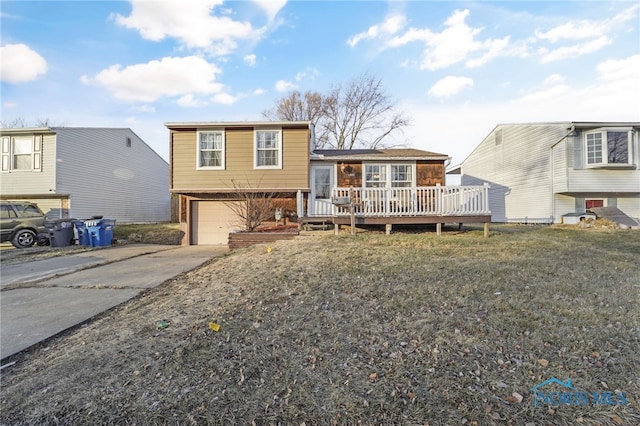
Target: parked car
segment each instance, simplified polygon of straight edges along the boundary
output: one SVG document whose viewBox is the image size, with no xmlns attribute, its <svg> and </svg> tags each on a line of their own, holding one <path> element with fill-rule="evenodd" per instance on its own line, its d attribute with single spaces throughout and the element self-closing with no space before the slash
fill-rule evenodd
<svg viewBox="0 0 640 426">
<path fill-rule="evenodd" d="M 9 241 L 17 248 L 25 248 L 33 246 L 39 240 L 39 236 L 46 234 L 47 230 L 44 226 L 45 215 L 35 203 L 30 202 L 8 201 L 1 201 L 0 206 L 1 242 Z"/>
</svg>

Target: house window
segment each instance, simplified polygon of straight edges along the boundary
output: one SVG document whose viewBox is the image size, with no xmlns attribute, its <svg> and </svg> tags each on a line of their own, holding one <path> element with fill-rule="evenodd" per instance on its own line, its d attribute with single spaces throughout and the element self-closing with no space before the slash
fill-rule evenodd
<svg viewBox="0 0 640 426">
<path fill-rule="evenodd" d="M 391 165 L 391 187 L 411 187 L 413 184 L 412 172 L 413 166 L 405 164 L 403 165 Z"/>
<path fill-rule="evenodd" d="M 369 164 L 365 166 L 365 187 L 387 187 L 387 165 L 375 165 Z"/>
<path fill-rule="evenodd" d="M 603 165 L 627 165 L 631 164 L 631 143 L 633 135 L 630 131 L 599 130 L 585 133 L 587 164 L 592 166 Z"/>
<path fill-rule="evenodd" d="M 18 171 L 41 171 L 42 135 L 34 135 L 32 136 L 8 137 L 2 137 L 1 148 L 1 164 L 3 172 Z"/>
<path fill-rule="evenodd" d="M 365 187 L 412 187 L 414 184 L 413 175 L 414 177 L 414 164 L 365 164 Z"/>
<path fill-rule="evenodd" d="M 198 169 L 216 169 L 220 170 L 225 168 L 225 146 L 224 131 L 204 131 L 202 132 L 198 132 Z"/>
<path fill-rule="evenodd" d="M 282 155 L 281 132 L 280 130 L 255 130 L 255 160 L 254 164 L 255 168 L 273 168 L 277 169 L 282 168 Z"/>
</svg>

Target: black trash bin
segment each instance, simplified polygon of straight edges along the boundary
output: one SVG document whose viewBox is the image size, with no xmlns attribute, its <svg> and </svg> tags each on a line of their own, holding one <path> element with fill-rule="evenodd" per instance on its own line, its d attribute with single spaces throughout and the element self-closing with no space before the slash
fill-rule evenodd
<svg viewBox="0 0 640 426">
<path fill-rule="evenodd" d="M 49 235 L 50 245 L 53 247 L 63 247 L 73 245 L 75 241 L 74 228 L 74 223 L 75 219 L 60 219 L 53 221 L 47 221 L 45 224 L 49 231 Z"/>
</svg>

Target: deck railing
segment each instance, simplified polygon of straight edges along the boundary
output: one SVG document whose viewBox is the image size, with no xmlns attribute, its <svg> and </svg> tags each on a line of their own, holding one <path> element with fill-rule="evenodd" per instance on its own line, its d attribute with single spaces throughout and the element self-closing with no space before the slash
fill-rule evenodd
<svg viewBox="0 0 640 426">
<path fill-rule="evenodd" d="M 401 216 L 451 216 L 484 215 L 490 214 L 488 199 L 489 185 L 482 186 L 444 186 L 422 187 L 366 188 L 333 188 L 332 193 L 333 199 L 347 199 L 352 201 L 356 216 L 388 217 Z M 323 201 L 308 202 L 308 216 L 350 216 L 349 206 L 336 206 L 329 200 Z"/>
</svg>

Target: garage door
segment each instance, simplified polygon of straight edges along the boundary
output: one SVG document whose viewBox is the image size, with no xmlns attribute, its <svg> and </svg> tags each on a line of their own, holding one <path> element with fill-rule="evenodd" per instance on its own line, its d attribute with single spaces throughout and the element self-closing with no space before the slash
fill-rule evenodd
<svg viewBox="0 0 640 426">
<path fill-rule="evenodd" d="M 238 217 L 230 208 L 226 203 L 218 201 L 193 201 L 191 210 L 192 214 L 191 238 L 192 244 L 198 245 L 219 244 L 228 244 L 228 233 L 238 228 Z"/>
</svg>

